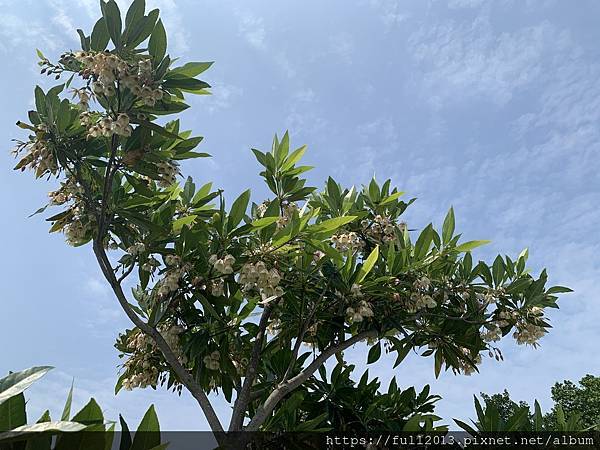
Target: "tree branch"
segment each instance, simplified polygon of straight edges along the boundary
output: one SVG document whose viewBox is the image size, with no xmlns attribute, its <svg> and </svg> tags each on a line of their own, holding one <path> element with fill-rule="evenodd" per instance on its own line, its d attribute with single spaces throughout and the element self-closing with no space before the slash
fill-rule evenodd
<svg viewBox="0 0 600 450">
<path fill-rule="evenodd" d="M 315 314 L 319 304 L 323 299 L 328 289 L 330 284 L 330 279 L 326 286 L 321 294 L 319 298 L 315 303 L 307 318 L 304 323 L 296 340 L 294 347 L 292 351 L 292 355 L 288 366 L 280 382 L 284 382 L 289 378 L 290 373 L 294 366 L 298 356 L 299 351 L 303 341 L 304 337 Z"/>
<path fill-rule="evenodd" d="M 135 267 L 135 264 L 131 264 L 127 270 L 123 272 L 123 274 L 117 280 L 119 284 L 129 276 L 132 272 Z"/>
<path fill-rule="evenodd" d="M 135 313 L 129 304 L 120 284 L 116 278 L 109 260 L 100 241 L 95 240 L 93 246 L 94 252 L 103 273 L 110 285 L 124 311 L 129 318 L 141 331 L 147 335 L 155 342 L 169 365 L 173 370 L 181 382 L 188 390 L 197 401 L 205 415 L 213 431 L 218 432 L 223 432 L 223 428 L 206 394 L 201 387 L 192 376 L 181 364 L 178 359 L 162 336 L 157 330 L 146 323 Z"/>
<path fill-rule="evenodd" d="M 273 304 L 267 304 L 260 319 L 258 327 L 258 332 L 255 341 L 243 384 L 235 402 L 229 427 L 229 431 L 241 431 L 245 414 L 250 398 L 250 393 L 252 385 L 256 377 L 259 360 L 266 329 L 271 312 L 273 308 Z"/>
<path fill-rule="evenodd" d="M 254 416 L 246 428 L 247 431 L 257 431 L 271 413 L 276 406 L 287 394 L 295 389 L 303 383 L 321 366 L 332 356 L 346 349 L 354 344 L 370 337 L 376 337 L 378 333 L 374 330 L 368 330 L 360 333 L 338 344 L 332 346 L 323 351 L 316 359 L 301 372 L 297 375 L 284 383 L 280 383 L 276 389 L 272 392 L 263 404 L 257 410 Z"/>
</svg>

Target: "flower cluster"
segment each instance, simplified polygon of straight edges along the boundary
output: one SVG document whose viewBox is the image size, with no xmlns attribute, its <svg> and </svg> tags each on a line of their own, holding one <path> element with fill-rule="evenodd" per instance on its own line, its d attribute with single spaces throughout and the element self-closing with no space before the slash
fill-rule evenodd
<svg viewBox="0 0 600 450">
<path fill-rule="evenodd" d="M 89 111 L 89 105 L 91 97 L 89 90 L 82 88 L 79 89 L 75 88 L 70 91 L 73 93 L 72 99 L 73 98 L 77 97 L 79 101 L 79 105 L 82 111 Z"/>
<path fill-rule="evenodd" d="M 134 96 L 139 97 L 146 106 L 154 106 L 156 102 L 163 98 L 163 91 L 153 86 L 152 71 L 152 64 L 150 59 L 142 59 L 136 64 L 130 64 L 113 54 L 106 52 L 95 53 L 91 52 L 78 52 L 73 55 L 84 67 L 82 74 L 86 79 L 93 75 L 95 80 L 92 84 L 92 92 L 98 96 L 113 97 L 116 92 L 115 82 L 119 81 L 119 85 L 128 89 Z M 80 95 L 80 102 L 87 106 L 88 101 L 83 102 Z"/>
<path fill-rule="evenodd" d="M 176 182 L 176 177 L 179 173 L 179 169 L 178 164 L 174 161 L 162 161 L 155 164 L 159 175 L 159 179 L 158 184 L 162 187 L 168 187 Z"/>
<path fill-rule="evenodd" d="M 366 318 L 373 317 L 374 314 L 369 303 L 365 300 L 360 300 L 357 306 L 351 306 L 346 309 L 346 314 L 348 323 L 362 322 L 366 316 Z M 364 295 L 361 290 L 361 286 L 357 284 L 353 284 L 350 289 L 350 296 L 356 299 L 362 299 Z"/>
<path fill-rule="evenodd" d="M 389 242 L 395 239 L 395 224 L 390 218 L 379 215 L 376 215 L 372 222 L 366 219 L 361 221 L 361 225 L 366 235 L 377 241 Z"/>
<path fill-rule="evenodd" d="M 93 215 L 85 213 L 80 207 L 77 206 L 72 209 L 74 215 L 70 220 L 70 222 L 66 223 L 62 230 L 69 245 L 76 246 L 81 244 L 87 240 L 91 231 L 94 229 L 96 223 L 96 219 Z"/>
<path fill-rule="evenodd" d="M 234 272 L 233 268 L 233 264 L 235 263 L 235 259 L 232 255 L 228 254 L 221 258 L 216 255 L 211 255 L 208 261 L 218 273 L 225 275 L 231 274 Z"/>
<path fill-rule="evenodd" d="M 220 353 L 216 350 L 211 353 L 211 354 L 204 357 L 203 361 L 207 368 L 211 370 L 219 370 L 220 366 Z"/>
<path fill-rule="evenodd" d="M 76 198 L 83 193 L 83 188 L 75 183 L 72 178 L 68 178 L 66 182 L 61 183 L 60 188 L 55 191 L 52 191 L 48 193 L 51 205 L 62 205 Z"/>
<path fill-rule="evenodd" d="M 459 365 L 459 371 L 468 376 L 476 372 L 476 368 L 471 364 L 467 361 L 461 358 L 458 359 Z M 469 349 L 462 347 L 461 350 L 462 354 L 467 358 L 468 358 L 476 365 L 481 364 L 482 360 L 481 355 L 478 353 L 474 358 L 471 354 L 471 352 Z"/>
<path fill-rule="evenodd" d="M 88 138 L 104 137 L 108 138 L 112 136 L 113 134 L 126 137 L 130 137 L 133 130 L 130 124 L 130 120 L 128 115 L 123 113 L 118 114 L 117 118 L 113 119 L 110 117 L 103 117 L 95 121 L 93 114 L 87 111 L 83 111 L 80 115 L 81 125 L 88 127 Z"/>
<path fill-rule="evenodd" d="M 365 317 L 369 318 L 374 316 L 374 314 L 369 303 L 365 300 L 361 300 L 357 307 L 348 307 L 346 310 L 347 319 L 348 323 L 362 322 Z"/>
<path fill-rule="evenodd" d="M 498 319 L 496 322 L 499 327 L 505 327 L 511 324 L 511 322 L 515 322 L 518 318 L 518 313 L 515 311 L 510 311 L 502 310 L 497 313 L 499 321 Z"/>
<path fill-rule="evenodd" d="M 257 214 L 258 218 L 262 218 L 266 212 L 270 204 L 270 200 L 266 200 L 261 203 L 262 204 L 257 205 Z"/>
<path fill-rule="evenodd" d="M 43 125 L 38 127 L 38 131 L 35 138 L 31 141 L 21 145 L 15 152 L 17 155 L 23 148 L 27 150 L 27 154 L 19 163 L 17 167 L 23 171 L 27 168 L 34 170 L 37 178 L 48 172 L 56 174 L 58 168 L 54 157 L 47 141 L 42 136 L 46 133 L 43 131 L 47 128 Z"/>
<path fill-rule="evenodd" d="M 159 380 L 159 371 L 158 367 L 161 357 L 154 341 L 139 331 L 130 336 L 126 343 L 131 355 L 124 365 L 128 376 L 122 380 L 122 385 L 124 389 L 129 390 L 136 388 L 156 387 Z M 187 364 L 187 359 L 183 354 L 179 337 L 183 330 L 180 326 L 166 324 L 159 326 L 158 330 L 178 359 L 180 363 Z"/>
<path fill-rule="evenodd" d="M 158 330 L 167 343 L 169 347 L 173 352 L 181 364 L 184 365 L 188 363 L 187 357 L 183 353 L 182 348 L 180 344 L 180 336 L 184 330 L 181 326 L 177 325 L 172 325 L 167 323 L 161 326 L 159 326 Z"/>
<path fill-rule="evenodd" d="M 477 293 L 476 296 L 478 300 L 482 305 L 482 306 L 486 307 L 491 304 L 496 304 L 505 292 L 503 287 L 499 287 L 496 289 L 488 289 L 483 293 Z"/>
<path fill-rule="evenodd" d="M 113 83 L 119 78 L 125 77 L 129 74 L 130 70 L 129 64 L 117 56 L 108 52 L 97 52 L 99 53 L 81 51 L 73 54 L 74 58 L 81 63 L 84 69 L 82 74 L 85 78 L 93 75 L 102 83 L 108 84 Z"/>
<path fill-rule="evenodd" d="M 125 87 L 131 91 L 133 95 L 142 99 L 143 103 L 147 106 L 154 106 L 156 102 L 161 100 L 163 97 L 163 91 L 152 86 L 152 64 L 150 59 L 144 59 L 138 62 L 137 73 L 130 74 L 124 77 L 121 82 Z"/>
<path fill-rule="evenodd" d="M 359 250 L 365 245 L 361 238 L 354 232 L 342 233 L 344 234 L 334 235 L 330 238 L 333 245 L 338 251 L 343 252 L 350 250 L 354 251 Z"/>
<path fill-rule="evenodd" d="M 266 329 L 268 334 L 275 335 L 280 331 L 282 324 L 280 319 L 278 318 L 273 318 L 269 323 Z"/>
<path fill-rule="evenodd" d="M 141 269 L 147 272 L 153 272 L 160 266 L 160 262 L 155 258 L 151 256 L 142 264 Z"/>
<path fill-rule="evenodd" d="M 502 332 L 501 328 L 497 322 L 492 322 L 485 325 L 481 333 L 481 337 L 484 342 L 495 342 L 499 341 L 502 337 Z"/>
<path fill-rule="evenodd" d="M 538 340 L 546 334 L 546 331 L 544 327 L 528 321 L 524 318 L 519 318 L 516 323 L 517 330 L 512 334 L 518 344 L 521 345 L 526 344 L 536 346 Z M 534 322 L 541 320 L 543 313 L 543 309 L 539 307 L 533 307 L 527 312 L 532 316 Z"/>
<path fill-rule="evenodd" d="M 223 278 L 218 278 L 216 279 L 211 281 L 210 284 L 210 291 L 213 296 L 218 297 L 224 296 L 225 292 L 225 282 Z"/>
<path fill-rule="evenodd" d="M 273 297 L 281 297 L 284 293 L 283 288 L 279 284 L 281 280 L 281 276 L 278 270 L 274 268 L 269 270 L 264 262 L 260 261 L 254 264 L 250 263 L 244 264 L 240 271 L 238 282 L 243 285 L 244 292 L 249 292 L 256 289 L 260 294 L 263 300 Z"/>
<path fill-rule="evenodd" d="M 404 300 L 405 307 L 409 313 L 414 313 L 420 310 L 428 308 L 430 309 L 436 307 L 437 303 L 433 297 L 428 293 L 431 286 L 431 282 L 428 277 L 423 276 L 413 282 L 413 287 L 416 292 L 411 293 L 410 297 Z"/>
<path fill-rule="evenodd" d="M 157 283 L 158 289 L 157 293 L 159 298 L 164 298 L 170 293 L 175 291 L 180 287 L 179 283 L 181 279 L 191 268 L 189 264 L 182 264 L 181 258 L 176 255 L 166 255 L 164 259 L 168 269 L 162 279 Z"/>
<path fill-rule="evenodd" d="M 283 214 L 278 218 L 276 223 L 277 229 L 285 228 L 293 216 L 294 212 L 298 210 L 298 207 L 296 203 L 290 203 L 283 206 L 282 209 Z"/>
<path fill-rule="evenodd" d="M 146 247 L 144 243 L 139 242 L 134 244 L 127 248 L 126 252 L 133 256 L 138 256 L 146 251 Z"/>
</svg>

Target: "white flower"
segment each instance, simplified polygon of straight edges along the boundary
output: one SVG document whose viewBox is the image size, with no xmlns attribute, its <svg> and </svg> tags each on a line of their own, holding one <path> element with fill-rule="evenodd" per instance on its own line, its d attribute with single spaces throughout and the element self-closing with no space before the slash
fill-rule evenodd
<svg viewBox="0 0 600 450">
<path fill-rule="evenodd" d="M 205 356 L 203 359 L 204 364 L 211 370 L 219 370 L 220 366 L 220 354 L 218 351 L 214 351 L 209 355 Z"/>
</svg>

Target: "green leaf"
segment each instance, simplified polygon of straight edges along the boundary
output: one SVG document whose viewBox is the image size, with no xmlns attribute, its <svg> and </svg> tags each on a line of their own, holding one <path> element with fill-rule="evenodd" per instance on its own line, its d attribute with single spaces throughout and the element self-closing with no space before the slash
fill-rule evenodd
<svg viewBox="0 0 600 450">
<path fill-rule="evenodd" d="M 403 432 L 415 432 L 420 430 L 421 428 L 420 426 L 421 418 L 420 414 L 417 413 L 411 417 L 404 425 L 402 429 Z"/>
<path fill-rule="evenodd" d="M 377 341 L 377 344 L 371 347 L 371 348 L 368 353 L 367 362 L 367 364 L 371 364 L 375 362 L 380 358 L 381 354 L 381 343 Z"/>
<path fill-rule="evenodd" d="M 307 147 L 308 146 L 304 145 L 293 152 L 287 157 L 281 169 L 282 171 L 286 171 L 293 167 L 303 156 L 306 151 Z"/>
<path fill-rule="evenodd" d="M 235 200 L 232 206 L 229 214 L 228 223 L 228 228 L 231 232 L 241 221 L 245 215 L 250 198 L 250 190 L 246 190 Z"/>
<path fill-rule="evenodd" d="M 103 423 L 104 418 L 100 407 L 95 399 L 91 398 L 87 404 L 72 418 L 72 421 L 88 425 Z"/>
<path fill-rule="evenodd" d="M 119 414 L 119 419 L 121 427 L 121 436 L 119 450 L 130 450 L 132 443 L 131 435 L 127 424 L 121 414 Z"/>
<path fill-rule="evenodd" d="M 135 434 L 131 448 L 131 450 L 147 450 L 160 445 L 160 428 L 158 419 L 155 411 L 154 404 L 147 411 L 142 420 Z"/>
<path fill-rule="evenodd" d="M 179 101 L 172 101 L 166 104 L 164 101 L 158 103 L 153 107 L 146 107 L 140 108 L 140 111 L 148 114 L 155 115 L 167 115 L 181 112 L 189 108 L 189 105 L 183 102 Z"/>
<path fill-rule="evenodd" d="M 208 69 L 212 66 L 213 62 L 189 62 L 182 66 L 173 69 L 168 72 L 165 77 L 167 80 L 175 76 L 194 77 L 202 73 Z"/>
<path fill-rule="evenodd" d="M 474 428 L 462 421 L 457 419 L 453 419 L 457 424 L 461 428 L 472 435 L 475 436 L 478 434 L 477 430 L 474 429 Z"/>
<path fill-rule="evenodd" d="M 497 287 L 500 285 L 504 276 L 505 270 L 504 262 L 502 257 L 499 254 L 494 261 L 492 268 L 492 275 L 494 283 Z"/>
<path fill-rule="evenodd" d="M 468 241 L 456 247 L 455 250 L 459 252 L 467 252 L 472 250 L 480 246 L 485 245 L 491 242 L 492 241 L 486 240 L 475 240 L 471 241 Z"/>
<path fill-rule="evenodd" d="M 110 0 L 106 3 L 102 0 L 101 1 L 101 9 L 105 20 L 108 33 L 116 48 L 120 48 L 121 44 L 121 32 L 122 28 L 121 15 L 119 8 L 117 4 L 114 0 Z"/>
<path fill-rule="evenodd" d="M 159 9 L 155 9 L 150 11 L 148 15 L 139 20 L 132 28 L 127 34 L 127 46 L 134 48 L 145 40 L 151 35 L 154 28 L 159 15 Z"/>
<path fill-rule="evenodd" d="M 33 367 L 20 372 L 12 373 L 0 380 L 0 404 L 12 397 L 18 395 L 24 391 L 36 381 L 42 377 L 54 367 L 48 366 L 41 366 L 39 367 Z"/>
<path fill-rule="evenodd" d="M 400 196 L 404 195 L 404 192 L 396 192 L 394 193 L 393 193 L 384 199 L 378 204 L 380 205 L 384 205 L 393 202 L 399 198 Z"/>
<path fill-rule="evenodd" d="M 100 51 L 104 51 L 109 43 L 110 37 L 104 16 L 98 20 L 94 26 L 91 36 L 90 45 L 91 50 Z"/>
<path fill-rule="evenodd" d="M 429 224 L 420 234 L 415 244 L 414 249 L 414 255 L 417 260 L 423 259 L 427 254 L 433 241 L 433 229 L 432 224 Z"/>
<path fill-rule="evenodd" d="M 58 421 L 56 422 L 46 422 L 22 426 L 10 431 L 4 433 L 0 433 L 0 442 L 25 436 L 30 435 L 33 433 L 50 433 L 54 434 L 61 433 L 69 433 L 78 432 L 84 430 L 86 426 L 78 423 Z"/>
<path fill-rule="evenodd" d="M 130 43 L 130 37 L 132 33 L 136 26 L 142 21 L 144 17 L 145 7 L 145 0 L 134 0 L 131 4 L 126 14 L 125 24 L 125 28 L 123 34 L 123 40 L 126 45 Z"/>
<path fill-rule="evenodd" d="M 281 142 L 276 147 L 274 155 L 276 163 L 276 166 L 280 168 L 283 161 L 287 156 L 289 151 L 289 134 L 287 129 L 283 137 Z"/>
<path fill-rule="evenodd" d="M 83 31 L 84 30 L 78 29 L 76 30 L 79 36 L 80 40 L 81 47 L 83 51 L 89 51 L 90 49 L 90 37 L 85 36 L 85 35 Z"/>
<path fill-rule="evenodd" d="M 258 162 L 265 167 L 267 167 L 267 162 L 265 153 L 262 152 L 256 149 L 251 149 L 251 150 L 254 154 Z"/>
<path fill-rule="evenodd" d="M 197 205 L 200 201 L 206 198 L 210 193 L 210 191 L 212 187 L 212 183 L 210 182 L 201 187 L 196 193 L 192 199 L 192 201 L 191 201 L 193 205 Z"/>
<path fill-rule="evenodd" d="M 536 399 L 534 402 L 534 410 L 533 423 L 534 427 L 533 431 L 534 431 L 538 432 L 543 430 L 543 417 L 541 409 L 539 402 Z"/>
<path fill-rule="evenodd" d="M 561 286 L 554 286 L 550 288 L 549 288 L 546 293 L 548 294 L 567 293 L 573 292 L 573 290 L 567 287 Z"/>
<path fill-rule="evenodd" d="M 166 53 L 167 45 L 167 38 L 165 30 L 161 18 L 156 23 L 156 24 L 152 33 L 149 40 L 148 49 L 149 53 L 153 58 L 153 59 L 157 65 L 164 57 Z"/>
<path fill-rule="evenodd" d="M 8 431 L 16 428 L 25 425 L 27 421 L 26 417 L 25 402 L 24 395 L 21 393 L 10 398 L 6 401 L 0 404 L 0 432 Z"/>
<path fill-rule="evenodd" d="M 189 151 L 187 152 L 186 152 L 174 155 L 172 159 L 177 160 L 181 160 L 199 158 L 204 158 L 211 157 L 211 155 L 207 153 L 204 153 Z"/>
<path fill-rule="evenodd" d="M 253 221 L 252 224 L 253 228 L 257 229 L 261 229 L 273 224 L 274 223 L 278 220 L 278 217 L 274 216 L 276 217 L 266 217 Z"/>
<path fill-rule="evenodd" d="M 174 221 L 172 227 L 173 231 L 177 233 L 178 232 L 186 225 L 191 225 L 195 221 L 198 216 L 196 215 L 189 215 L 180 218 Z"/>
<path fill-rule="evenodd" d="M 179 135 L 172 133 L 161 126 L 153 122 L 147 120 L 141 119 L 137 119 L 131 121 L 135 123 L 139 123 L 143 127 L 151 130 L 161 135 L 169 138 L 179 140 L 183 140 Z"/>
<path fill-rule="evenodd" d="M 455 217 L 454 212 L 452 206 L 448 212 L 443 223 L 442 234 L 442 239 L 444 244 L 447 244 L 451 240 L 455 230 Z"/>
<path fill-rule="evenodd" d="M 124 173 L 125 177 L 136 193 L 148 198 L 152 198 L 154 196 L 154 192 L 146 184 L 136 177 L 130 174 Z"/>
<path fill-rule="evenodd" d="M 368 193 L 371 201 L 374 202 L 378 202 L 380 199 L 380 190 L 374 177 L 373 177 L 368 187 Z"/>
<path fill-rule="evenodd" d="M 71 411 L 73 392 L 73 381 L 71 387 L 72 388 L 70 388 L 64 408 L 61 416 L 61 420 L 64 421 L 68 421 Z"/>
<path fill-rule="evenodd" d="M 340 227 L 349 223 L 355 220 L 358 216 L 342 216 L 328 219 L 317 224 L 311 225 L 306 230 L 314 233 L 321 232 L 330 232 L 336 230 Z"/>
<path fill-rule="evenodd" d="M 358 283 L 362 282 L 364 279 L 370 272 L 379 258 L 379 246 L 376 246 L 372 251 L 361 267 L 355 282 Z"/>
<path fill-rule="evenodd" d="M 181 76 L 178 76 L 167 79 L 162 85 L 165 89 L 174 88 L 189 92 L 193 92 L 211 87 L 208 83 L 194 78 Z"/>
<path fill-rule="evenodd" d="M 435 353 L 434 358 L 434 373 L 436 378 L 438 378 L 441 371 L 442 366 L 443 362 L 443 355 L 441 349 L 438 348 Z"/>
<path fill-rule="evenodd" d="M 504 431 L 509 432 L 518 431 L 522 430 L 523 426 L 527 420 L 529 415 L 529 407 L 524 407 L 518 409 L 508 420 L 505 427 Z"/>
<path fill-rule="evenodd" d="M 41 87 L 37 86 L 34 88 L 35 103 L 37 111 L 40 115 L 46 115 L 46 97 Z"/>
<path fill-rule="evenodd" d="M 394 368 L 398 366 L 406 357 L 410 351 L 411 347 L 408 342 L 401 346 L 396 346 L 395 349 L 397 353 L 397 357 L 395 362 L 393 366 Z"/>
</svg>

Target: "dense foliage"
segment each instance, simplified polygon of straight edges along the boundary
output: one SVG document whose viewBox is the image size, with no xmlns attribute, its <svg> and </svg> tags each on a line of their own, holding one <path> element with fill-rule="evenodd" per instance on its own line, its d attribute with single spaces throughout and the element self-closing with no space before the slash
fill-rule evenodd
<svg viewBox="0 0 600 450">
<path fill-rule="evenodd" d="M 472 435 L 488 432 L 552 432 L 556 431 L 563 432 L 577 432 L 597 430 L 597 426 L 589 426 L 583 421 L 580 413 L 576 412 L 566 413 L 560 404 L 555 405 L 551 413 L 543 413 L 537 399 L 534 403 L 534 409 L 532 413 L 529 406 L 522 403 L 518 405 L 510 400 L 508 395 L 505 393 L 492 396 L 486 396 L 484 406 L 475 396 L 474 400 L 477 419 L 471 421 L 472 425 L 458 419 L 454 419 L 458 426 Z"/>
<path fill-rule="evenodd" d="M 17 372 L 0 379 L 0 448 L 8 450 L 34 449 L 39 450 L 70 450 L 80 448 L 88 450 L 103 450 L 112 448 L 114 439 L 115 421 L 106 421 L 101 408 L 93 398 L 79 411 L 71 416 L 73 388 L 69 391 L 60 419 L 53 421 L 49 409 L 33 424 L 28 424 L 24 391 L 36 381 L 46 374 L 53 367 L 41 366 Z M 168 444 L 161 444 L 161 438 L 159 421 L 152 405 L 145 414 L 133 438 L 126 422 L 120 415 L 120 436 L 118 445 L 121 450 L 165 450 Z"/>
<path fill-rule="evenodd" d="M 427 384 L 419 394 L 411 387 L 402 391 L 398 386 L 395 378 L 392 379 L 386 392 L 380 393 L 381 384 L 377 378 L 370 380 L 368 370 L 364 372 L 357 384 L 351 377 L 354 367 L 337 364 L 328 377 L 324 366 L 319 369 L 319 377 L 313 376 L 307 382 L 292 393 L 277 407 L 273 416 L 265 424 L 263 428 L 269 431 L 333 431 L 360 435 L 374 430 L 394 432 L 401 431 L 445 431 L 448 427 L 433 424 L 441 418 L 433 414 L 435 404 L 441 397 L 430 394 L 430 388 Z"/>
<path fill-rule="evenodd" d="M 586 375 L 579 381 L 579 385 L 569 380 L 555 383 L 551 390 L 552 398 L 554 404 L 551 410 L 542 416 L 541 423 L 542 428 L 549 431 L 562 429 L 565 417 L 576 422 L 581 429 L 589 428 L 596 429 L 600 426 L 600 378 L 592 375 Z M 512 400 L 508 391 L 504 390 L 505 392 L 491 395 L 481 394 L 487 408 L 497 409 L 500 420 L 507 422 L 521 411 L 527 411 L 523 419 L 522 428 L 535 431 L 535 419 L 539 406 L 536 401 L 533 408 L 523 400 L 518 403 Z"/>
<path fill-rule="evenodd" d="M 89 36 L 79 29 L 82 50 L 65 53 L 54 63 L 40 53 L 42 71 L 65 81 L 47 91 L 35 87 L 35 110 L 28 112 L 29 123 L 18 123 L 31 134 L 17 145 L 18 169 L 31 169 L 37 177 L 58 179 L 60 183 L 50 194 L 50 205 L 61 210 L 47 219 L 53 232 L 62 231 L 71 246 L 90 244 L 116 299 L 135 326 L 120 335 L 116 345 L 125 359 L 116 390 L 160 386 L 189 390 L 203 410 L 213 430 L 224 429 L 206 396 L 213 390 L 234 404 L 230 430 L 256 430 L 266 425 L 276 407 L 296 389 L 319 389 L 313 375 L 327 359 L 362 341 L 367 341 L 369 364 L 385 353 L 395 353 L 395 368 L 412 350 L 432 359 L 436 375 L 443 369 L 466 375 L 476 370 L 483 354 L 499 359 L 503 357 L 494 343 L 511 332 L 517 343 L 535 345 L 549 327 L 544 308 L 556 308 L 557 294 L 569 290 L 562 287 L 546 288 L 546 270 L 536 277 L 526 268 L 527 250 L 514 258 L 499 256 L 490 264 L 472 259 L 471 251 L 488 241 L 465 241 L 456 233 L 454 211 L 450 209 L 439 231 L 431 223 L 421 230 L 412 229 L 402 218 L 414 199 L 406 201 L 389 180 L 380 185 L 374 179 L 364 188 L 344 187 L 329 177 L 323 190 L 308 186 L 302 175 L 311 168 L 300 164 L 306 147 L 292 148 L 288 133 L 274 139 L 270 151 L 253 150 L 261 169 L 260 175 L 272 193 L 271 199 L 252 201 L 249 189 L 230 202 L 208 182 L 199 187 L 189 178 L 180 184 L 180 161 L 208 155 L 193 151 L 203 139 L 183 130 L 179 120 L 161 120 L 186 110 L 186 94 L 208 94 L 208 84 L 196 78 L 212 64 L 193 62 L 177 66 L 167 52 L 167 37 L 157 9 L 146 14 L 144 0 L 134 0 L 123 19 L 115 1 L 101 2 L 102 15 Z M 138 285 L 128 297 L 123 288 L 124 280 Z"/>
</svg>

